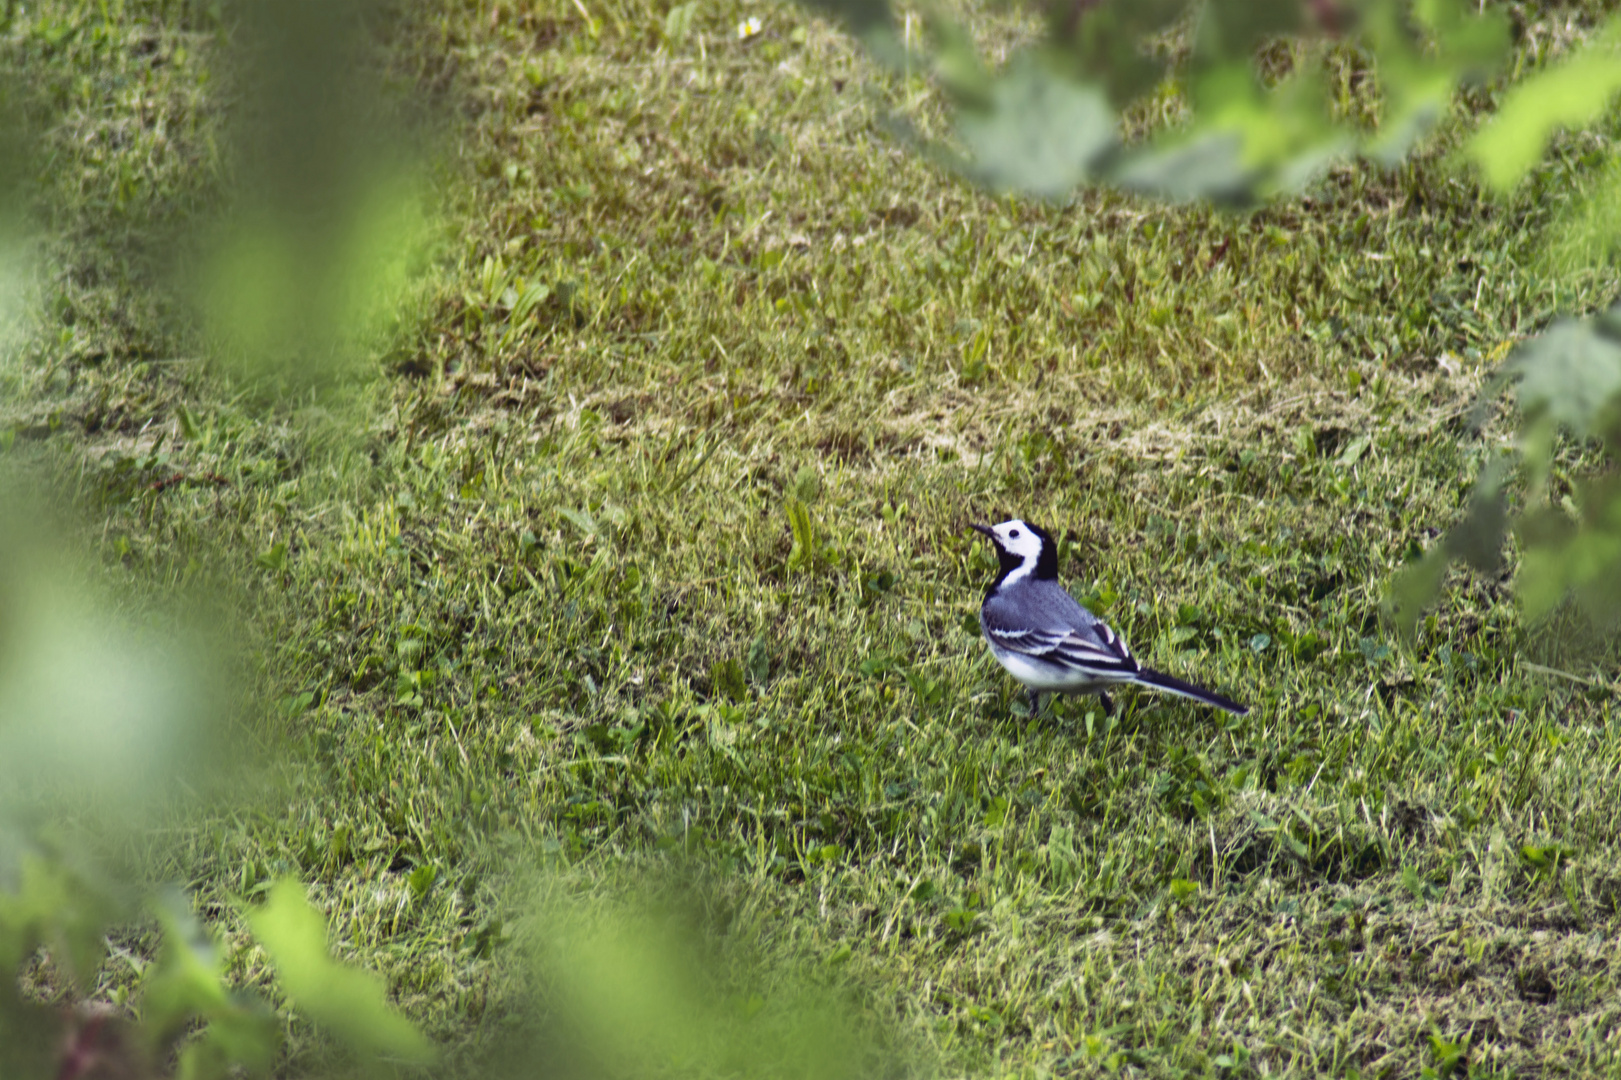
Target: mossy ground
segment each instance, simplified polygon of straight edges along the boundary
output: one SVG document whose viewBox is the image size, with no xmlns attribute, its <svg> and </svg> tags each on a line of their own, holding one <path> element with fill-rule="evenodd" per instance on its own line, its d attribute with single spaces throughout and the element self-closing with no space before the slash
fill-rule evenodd
<svg viewBox="0 0 1621 1080">
<path fill-rule="evenodd" d="M 1503 1076 L 1616 1068 L 1621 916 L 1621 755 L 1611 651 L 1573 682 L 1512 606 L 1511 580 L 1460 572 L 1409 644 L 1379 616 L 1390 575 L 1461 514 L 1479 466 L 1508 443 L 1507 421 L 1477 436 L 1465 420 L 1483 373 L 1553 314 L 1607 301 L 1616 275 L 1551 271 L 1540 250 L 1612 145 L 1606 135 L 1571 136 L 1512 203 L 1493 202 L 1446 161 L 1493 91 L 1475 91 L 1441 136 L 1403 168 L 1339 167 L 1303 197 L 1248 215 L 1087 194 L 1062 207 L 978 193 L 887 139 L 879 121 L 891 106 L 940 123 L 924 81 L 879 78 L 839 34 L 791 6 L 716 0 L 669 41 L 665 8 L 642 1 L 427 4 L 390 37 L 389 71 L 439 116 L 434 243 L 342 432 L 309 407 L 255 405 L 218 367 L 173 284 L 191 227 L 222 205 L 218 25 L 201 7 L 61 3 L 15 8 L 4 44 L 45 133 L 34 200 L 36 286 L 0 378 L 6 454 L 72 476 L 91 542 L 137 604 L 210 577 L 239 599 L 277 784 L 244 807 L 185 815 L 158 868 L 192 885 L 246 982 L 269 977 L 231 911 L 279 873 L 309 881 L 343 955 L 382 972 L 405 1009 L 469 1061 L 520 1005 L 513 882 L 539 869 L 591 897 L 672 865 L 701 877 L 714 932 L 744 933 L 777 965 L 823 965 L 922 1067 L 954 1074 L 1401 1075 L 1458 1064 Z M 974 614 L 995 562 L 964 526 L 1018 514 L 1063 537 L 1062 576 L 1150 662 L 1251 703 L 1244 719 L 1128 692 L 1112 720 L 1081 698 L 1034 719 L 978 640 Z M 1521 6 L 1522 52 L 1569 40 L 1591 13 Z M 1597 466 L 1570 447 L 1554 482 Z M 810 541 L 789 529 L 793 503 L 808 508 Z"/>
</svg>

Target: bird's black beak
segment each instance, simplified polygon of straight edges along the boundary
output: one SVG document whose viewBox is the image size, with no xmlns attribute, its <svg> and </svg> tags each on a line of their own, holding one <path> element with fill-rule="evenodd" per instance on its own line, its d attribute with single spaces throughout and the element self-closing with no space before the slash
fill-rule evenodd
<svg viewBox="0 0 1621 1080">
<path fill-rule="evenodd" d="M 993 529 L 988 525 L 977 523 L 970 523 L 971 528 L 985 535 L 995 542 L 997 539 Z"/>
</svg>

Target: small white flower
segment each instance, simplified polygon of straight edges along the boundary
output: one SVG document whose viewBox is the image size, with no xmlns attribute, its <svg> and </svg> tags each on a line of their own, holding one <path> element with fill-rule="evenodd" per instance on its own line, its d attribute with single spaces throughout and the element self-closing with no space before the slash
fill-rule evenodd
<svg viewBox="0 0 1621 1080">
<path fill-rule="evenodd" d="M 759 17 L 751 16 L 737 24 L 737 35 L 740 40 L 746 40 L 760 34 L 762 26 Z"/>
</svg>

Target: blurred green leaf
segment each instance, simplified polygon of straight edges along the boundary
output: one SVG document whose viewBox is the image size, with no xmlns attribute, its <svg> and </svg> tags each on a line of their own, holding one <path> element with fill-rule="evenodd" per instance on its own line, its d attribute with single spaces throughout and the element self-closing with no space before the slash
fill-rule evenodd
<svg viewBox="0 0 1621 1080">
<path fill-rule="evenodd" d="M 1554 130 L 1562 126 L 1581 126 L 1597 119 L 1621 87 L 1621 15 L 1613 15 L 1601 32 L 1574 53 L 1508 90 L 1496 115 L 1481 128 L 1464 147 L 1463 154 L 1480 166 L 1487 183 L 1501 192 L 1514 186 L 1540 159 Z"/>
<path fill-rule="evenodd" d="M 1517 585 L 1527 618 L 1535 620 L 1548 614 L 1568 595 L 1573 596 L 1577 607 L 1600 626 L 1613 626 L 1621 617 L 1621 480 L 1609 476 L 1582 489 L 1582 520 L 1574 521 L 1560 509 L 1546 506 L 1523 515 L 1515 527 L 1522 546 L 1521 565 Z"/>
<path fill-rule="evenodd" d="M 1445 550 L 1450 557 L 1460 559 L 1479 572 L 1486 574 L 1495 573 L 1501 565 L 1503 541 L 1507 530 L 1507 508 L 1499 477 L 1502 470 L 1489 468 L 1478 482 L 1465 520 L 1448 532 L 1445 542 Z"/>
<path fill-rule="evenodd" d="M 1116 0 L 1112 2 L 1085 4 L 1056 4 L 1048 7 L 1050 47 L 1046 51 L 1047 59 L 1077 81 L 1101 84 L 1110 104 L 1121 109 L 1159 82 L 1166 63 L 1145 47 L 1146 39 L 1166 31 L 1189 10 L 1188 0 Z"/>
<path fill-rule="evenodd" d="M 991 88 L 994 80 L 981 61 L 973 37 L 963 25 L 933 11 L 928 18 L 929 32 L 936 42 L 933 72 L 938 81 L 951 93 L 959 105 L 978 110 L 994 108 Z"/>
<path fill-rule="evenodd" d="M 958 131 L 972 153 L 973 161 L 963 167 L 967 173 L 993 190 L 1019 190 L 1047 198 L 1061 198 L 1081 182 L 1094 178 L 1099 164 L 1117 143 L 1117 117 L 1100 88 L 1067 79 L 1029 50 L 1016 56 L 994 82 L 984 107 L 964 107 L 958 114 Z"/>
<path fill-rule="evenodd" d="M 230 993 L 222 961 L 203 928 L 191 917 L 188 900 L 176 892 L 163 897 L 155 908 L 165 935 L 158 959 L 145 981 L 142 1002 L 142 1018 L 152 1038 L 161 1046 L 181 1037 L 192 1022 L 199 1019 L 208 1025 L 201 1037 L 187 1044 L 181 1074 L 191 1076 L 223 1076 L 231 1066 L 256 1071 L 269 1068 L 280 1041 L 280 1028 L 273 1014 L 254 999 Z"/>
<path fill-rule="evenodd" d="M 1448 566 L 1449 556 L 1443 544 L 1433 545 L 1419 560 L 1402 568 L 1393 578 L 1386 609 L 1399 632 L 1409 633 L 1416 624 L 1423 610 L 1433 603 L 1438 594 Z"/>
<path fill-rule="evenodd" d="M 1519 377 L 1518 397 L 1523 420 L 1521 451 L 1531 474 L 1530 488 L 1541 490 L 1550 466 L 1557 429 L 1562 428 L 1579 437 L 1608 436 L 1612 443 L 1621 404 L 1621 323 L 1613 311 L 1589 321 L 1564 320 L 1517 348 L 1498 380 L 1481 395 L 1488 403 L 1506 380 Z M 1513 524 L 1522 546 L 1516 588 L 1527 618 L 1534 621 L 1551 613 L 1567 596 L 1574 595 L 1578 606 L 1601 626 L 1621 618 L 1621 485 L 1602 479 L 1576 488 L 1575 518 L 1560 507 L 1532 507 Z M 1410 627 L 1422 609 L 1435 599 L 1448 559 L 1460 558 L 1484 573 L 1496 572 L 1501 560 L 1502 540 L 1509 527 L 1508 507 L 1502 489 L 1510 463 L 1500 458 L 1483 470 L 1466 516 L 1422 561 L 1407 568 L 1393 581 L 1392 600 L 1401 627 Z"/>
<path fill-rule="evenodd" d="M 0 864 L 0 958 L 0 969 L 13 973 L 25 957 L 41 944 L 51 949 L 69 979 L 82 988 L 106 955 L 102 929 L 112 921 L 119 909 L 106 889 L 98 887 L 60 857 L 38 851 L 13 834 L 0 837 L 6 848 L 4 864 Z"/>
<path fill-rule="evenodd" d="M 1238 132 L 1208 131 L 1181 139 L 1173 139 L 1162 145 L 1155 144 L 1128 157 L 1114 173 L 1113 179 L 1125 188 L 1145 193 L 1154 193 L 1173 201 L 1189 201 L 1203 197 L 1219 203 L 1244 204 L 1250 202 L 1255 173 L 1243 160 L 1243 138 Z"/>
<path fill-rule="evenodd" d="M 879 61 L 895 67 L 902 66 L 906 60 L 905 50 L 896 33 L 891 9 L 886 0 L 805 0 L 807 6 L 820 11 L 842 23 L 850 33 L 861 40 Z"/>
<path fill-rule="evenodd" d="M 1198 33 L 1198 46 L 1202 52 L 1219 58 L 1247 56 L 1262 40 L 1280 35 L 1297 33 L 1305 28 L 1306 6 L 1297 0 L 1209 0 L 1201 14 Z"/>
<path fill-rule="evenodd" d="M 1378 134 L 1368 146 L 1368 152 L 1384 164 L 1395 164 L 1440 119 L 1459 83 L 1468 77 L 1486 75 L 1499 64 L 1509 45 L 1508 22 L 1502 11 L 1463 7 L 1461 0 L 1420 0 L 1410 6 L 1397 0 L 1379 0 L 1364 8 L 1361 35 L 1374 55 L 1386 105 Z M 1414 22 L 1429 34 L 1430 42 L 1416 41 L 1412 32 Z"/>
<path fill-rule="evenodd" d="M 1520 347 L 1510 361 L 1508 369 L 1521 377 L 1518 393 L 1521 410 L 1531 417 L 1544 415 L 1582 437 L 1596 433 L 1598 415 L 1612 407 L 1621 391 L 1621 341 L 1596 321 L 1563 320 Z"/>
<path fill-rule="evenodd" d="M 414 868 L 407 878 L 407 888 L 414 900 L 421 901 L 431 889 L 438 879 L 439 873 L 437 868 L 429 864 L 423 864 Z"/>
<path fill-rule="evenodd" d="M 164 786 L 189 771 L 209 742 L 203 727 L 211 715 L 200 642 L 177 627 L 162 636 L 145 633 L 116 619 L 69 585 L 73 571 L 33 544 L 13 541 L 6 526 L 21 522 L 0 516 L 0 640 L 6 647 L 0 654 L 0 810 L 15 812 L 26 806 L 65 801 L 76 815 L 105 811 L 104 827 L 122 827 L 139 821 L 138 810 L 160 795 Z M 26 521 L 25 504 L 17 500 L 6 508 Z"/>
<path fill-rule="evenodd" d="M 383 1055 L 418 1064 L 430 1063 L 435 1057 L 432 1045 L 412 1024 L 389 1005 L 383 983 L 376 975 L 337 964 L 327 952 L 325 920 L 306 900 L 302 885 L 286 878 L 273 885 L 263 906 L 247 913 L 248 926 L 272 959 L 278 981 L 293 1007 L 327 1029 L 361 1054 Z"/>
</svg>

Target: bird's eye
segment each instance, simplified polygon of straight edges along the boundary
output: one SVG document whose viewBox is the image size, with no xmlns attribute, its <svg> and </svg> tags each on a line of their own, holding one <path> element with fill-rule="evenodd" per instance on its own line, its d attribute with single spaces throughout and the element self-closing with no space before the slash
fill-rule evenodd
<svg viewBox="0 0 1621 1080">
<path fill-rule="evenodd" d="M 1015 539 L 1019 538 L 1021 534 L 1019 530 L 1015 529 L 1010 531 L 1009 535 L 1010 539 Z"/>
</svg>

